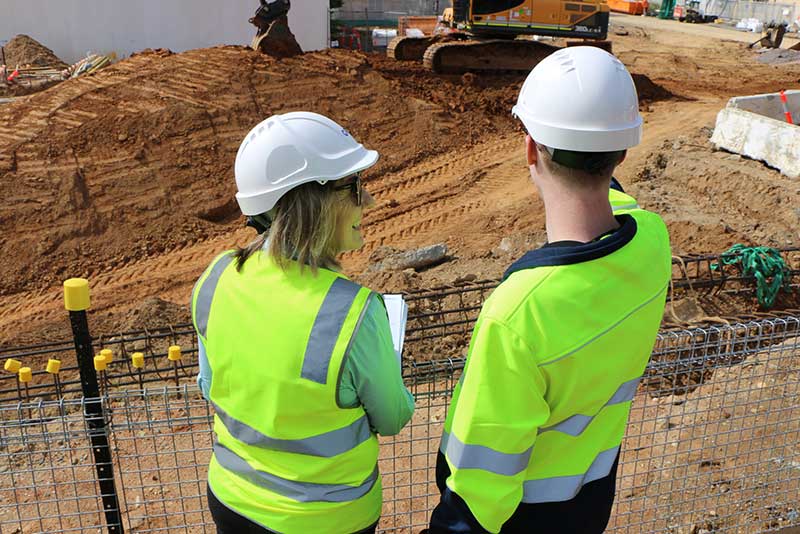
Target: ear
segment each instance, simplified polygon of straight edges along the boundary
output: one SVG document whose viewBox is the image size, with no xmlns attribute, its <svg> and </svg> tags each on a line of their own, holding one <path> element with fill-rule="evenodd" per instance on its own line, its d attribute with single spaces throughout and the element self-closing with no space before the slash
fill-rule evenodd
<svg viewBox="0 0 800 534">
<path fill-rule="evenodd" d="M 623 150 L 625 151 L 622 151 L 622 154 L 617 165 L 618 165 L 622 164 L 625 160 L 627 155 L 627 150 Z"/>
<path fill-rule="evenodd" d="M 526 153 L 528 166 L 533 166 L 537 164 L 538 158 L 538 154 L 537 145 L 530 135 L 526 135 L 525 139 L 526 149 Z"/>
</svg>

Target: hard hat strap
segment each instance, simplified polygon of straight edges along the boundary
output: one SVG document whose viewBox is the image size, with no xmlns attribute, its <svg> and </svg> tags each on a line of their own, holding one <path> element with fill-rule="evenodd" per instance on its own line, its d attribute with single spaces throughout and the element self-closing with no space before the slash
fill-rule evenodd
<svg viewBox="0 0 800 534">
<path fill-rule="evenodd" d="M 251 227 L 255 229 L 259 235 L 268 232 L 271 225 L 271 221 L 270 217 L 266 214 L 259 214 L 261 215 L 249 216 L 247 217 L 246 226 Z"/>
<path fill-rule="evenodd" d="M 615 164 L 622 158 L 624 151 L 601 152 L 581 152 L 568 150 L 556 149 L 544 146 L 545 150 L 550 154 L 554 162 L 569 168 L 583 171 L 592 174 L 596 174 Z"/>
</svg>

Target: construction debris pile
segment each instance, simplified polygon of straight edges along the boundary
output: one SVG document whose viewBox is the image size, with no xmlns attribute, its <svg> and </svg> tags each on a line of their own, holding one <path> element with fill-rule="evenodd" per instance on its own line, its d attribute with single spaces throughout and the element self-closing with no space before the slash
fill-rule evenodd
<svg viewBox="0 0 800 534">
<path fill-rule="evenodd" d="M 107 56 L 95 54 L 91 54 L 74 65 L 68 66 L 48 48 L 25 34 L 20 34 L 9 41 L 2 49 L 2 56 L 0 56 L 0 96 L 19 96 L 41 91 L 67 79 L 94 72 L 101 68 L 110 64 L 114 59 L 113 55 Z"/>
<path fill-rule="evenodd" d="M 53 51 L 26 35 L 22 34 L 16 36 L 3 46 L 4 54 L 1 62 L 13 68 L 20 67 L 46 67 L 58 70 L 62 70 L 68 66 L 52 52 Z"/>
</svg>

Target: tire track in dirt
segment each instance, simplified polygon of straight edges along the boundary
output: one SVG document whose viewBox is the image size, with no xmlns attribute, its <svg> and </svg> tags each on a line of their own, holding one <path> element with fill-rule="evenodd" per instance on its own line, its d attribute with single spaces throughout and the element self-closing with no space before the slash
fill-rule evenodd
<svg viewBox="0 0 800 534">
<path fill-rule="evenodd" d="M 415 173 L 403 172 L 370 182 L 370 190 L 376 198 L 381 197 L 390 197 L 394 194 L 416 188 L 427 181 L 435 182 L 438 177 L 454 172 L 465 163 L 453 159 L 449 156 L 442 156 L 429 163 L 423 163 Z M 508 141 L 504 139 L 499 141 L 490 143 L 484 146 L 475 147 L 470 153 L 470 161 L 478 161 L 501 148 L 508 145 Z"/>
<path fill-rule="evenodd" d="M 438 157 L 424 165 L 425 170 L 421 172 L 414 167 L 388 178 L 399 202 L 396 210 L 376 209 L 365 214 L 365 232 L 367 241 L 361 251 L 345 255 L 346 262 L 356 268 L 364 264 L 372 251 L 380 245 L 400 246 L 422 242 L 426 238 L 464 227 L 463 221 L 489 213 L 498 195 L 505 196 L 519 189 L 519 173 L 510 171 L 520 165 L 511 148 L 518 145 L 517 138 L 492 140 L 476 149 Z M 179 300 L 187 301 L 195 280 L 216 254 L 236 243 L 245 243 L 252 238 L 252 230 L 242 229 L 231 233 L 184 243 L 165 253 L 130 261 L 122 265 L 110 264 L 87 273 L 92 294 L 92 310 L 106 312 L 120 307 L 131 309 L 131 304 L 154 294 L 180 295 Z M 8 329 L 23 324 L 58 321 L 64 315 L 61 286 L 53 286 L 45 290 L 34 290 L 8 295 L 0 312 L 0 329 Z M 404 179 L 418 180 L 427 176 L 430 182 L 424 187 L 402 188 Z M 104 161 L 105 166 L 120 164 L 115 157 Z M 379 203 L 384 194 L 378 194 Z"/>
<path fill-rule="evenodd" d="M 375 181 L 368 186 L 378 205 L 376 209 L 365 214 L 364 221 L 366 241 L 362 251 L 346 256 L 355 266 L 363 267 L 370 253 L 380 246 L 389 246 L 401 248 L 424 245 L 433 240 L 445 241 L 460 229 L 470 228 L 471 221 L 489 218 L 502 198 L 520 199 L 530 195 L 520 149 L 517 135 L 491 140 L 472 149 L 452 153 L 434 158 L 416 167 Z"/>
<path fill-rule="evenodd" d="M 438 224 L 458 226 L 473 212 L 489 212 L 491 200 L 477 196 L 474 204 L 455 198 L 473 182 L 481 182 L 479 158 L 488 166 L 503 146 L 496 132 L 507 131 L 483 115 L 462 123 L 456 112 L 430 101 L 427 89 L 410 94 L 360 54 L 343 51 L 314 52 L 292 60 L 277 61 L 240 47 L 222 47 L 176 54 L 153 51 L 129 58 L 92 75 L 69 81 L 4 107 L 8 119 L 0 127 L 0 187 L 13 204 L 0 208 L 0 217 L 11 239 L 0 236 L 0 249 L 9 259 L 0 272 L 0 326 L 36 331 L 31 322 L 63 321 L 60 281 L 67 276 L 87 276 L 92 284 L 94 311 L 125 310 L 137 307 L 142 299 L 155 296 L 175 301 L 186 298 L 196 278 L 214 254 L 237 239 L 247 240 L 253 231 L 239 231 L 230 208 L 233 158 L 244 134 L 257 121 L 271 114 L 307 108 L 334 117 L 365 145 L 384 154 L 367 183 L 380 191 L 379 200 L 396 199 L 397 209 L 378 208 L 369 215 L 378 239 L 353 257 L 362 262 L 377 243 L 405 243 L 453 230 L 437 229 Z M 455 153 L 430 163 L 430 157 L 455 147 Z M 106 293 L 116 293 L 116 299 L 102 297 Z"/>
</svg>

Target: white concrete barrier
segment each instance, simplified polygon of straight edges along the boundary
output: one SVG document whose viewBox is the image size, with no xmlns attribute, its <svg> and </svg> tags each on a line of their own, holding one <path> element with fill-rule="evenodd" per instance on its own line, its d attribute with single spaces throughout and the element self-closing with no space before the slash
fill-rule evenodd
<svg viewBox="0 0 800 534">
<path fill-rule="evenodd" d="M 800 127 L 787 123 L 778 93 L 731 98 L 724 109 L 719 112 L 711 140 L 717 147 L 761 161 L 779 170 L 785 175 L 795 178 L 800 176 Z M 800 91 L 786 91 L 788 107 L 795 121 L 800 120 Z"/>
</svg>

